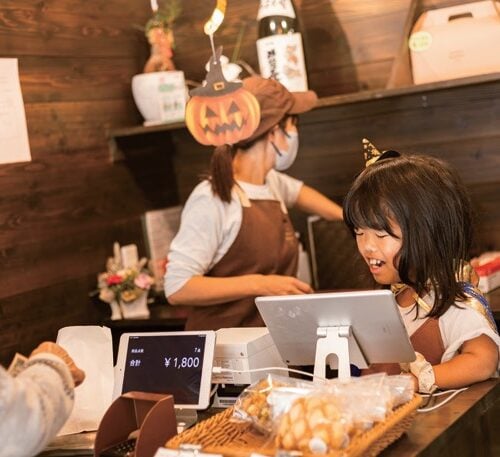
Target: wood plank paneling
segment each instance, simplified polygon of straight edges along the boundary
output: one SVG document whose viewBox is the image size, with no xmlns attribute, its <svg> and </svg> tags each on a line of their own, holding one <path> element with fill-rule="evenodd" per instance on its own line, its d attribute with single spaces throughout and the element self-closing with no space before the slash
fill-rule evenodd
<svg viewBox="0 0 500 457">
<path fill-rule="evenodd" d="M 108 314 L 106 307 L 99 307 L 89 302 L 88 291 L 95 287 L 95 275 L 81 278 L 62 283 L 58 283 L 46 288 L 33 290 L 6 299 L 2 299 L 0 309 L 1 329 L 0 336 L 0 360 L 7 363 L 15 352 L 29 354 L 37 343 L 44 340 L 55 340 L 58 329 L 64 326 L 80 324 L 89 324 L 98 322 Z"/>
<path fill-rule="evenodd" d="M 1 0 L 0 5 L 0 56 L 18 58 L 33 162 L 0 166 L 0 263 L 5 272 L 0 293 L 0 362 L 6 362 L 15 351 L 28 352 L 43 339 L 55 338 L 57 329 L 65 325 L 100 322 L 99 313 L 95 313 L 88 292 L 95 288 L 96 274 L 103 270 L 106 259 L 111 254 L 113 242 L 138 243 L 141 255 L 145 255 L 140 218 L 144 211 L 174 204 L 178 201 L 175 178 L 168 154 L 157 155 L 158 149 L 170 147 L 168 139 L 157 139 L 141 147 L 142 159 L 130 157 L 131 166 L 110 163 L 106 129 L 118 126 L 139 124 L 141 118 L 132 100 L 130 82 L 133 75 L 141 72 L 149 51 L 146 39 L 134 26 L 143 25 L 151 14 L 149 3 L 126 0 L 95 0 L 84 2 L 73 0 L 45 0 L 38 2 L 23 0 Z"/>
<path fill-rule="evenodd" d="M 144 25 L 150 13 L 148 2 L 131 2 L 118 0 L 112 3 L 112 7 L 103 11 L 95 7 L 106 3 L 101 0 L 83 2 L 65 1 L 43 1 L 35 3 L 22 0 L 18 2 L 2 2 L 0 14 L 0 41 L 2 41 L 2 54 L 6 56 L 28 55 L 33 56 L 70 56 L 88 57 L 92 56 L 127 57 L 143 53 L 143 33 L 135 29 L 133 24 Z M 122 10 L 123 5 L 132 5 L 136 3 L 136 9 L 128 7 Z"/>
<path fill-rule="evenodd" d="M 95 148 L 106 143 L 105 130 L 114 126 L 121 125 L 137 118 L 137 112 L 130 97 L 122 99 L 81 101 L 77 102 L 62 102 L 27 104 L 25 106 L 33 158 L 37 158 L 39 152 L 42 155 L 55 151 L 68 151 Z"/>
<path fill-rule="evenodd" d="M 58 102 L 93 101 L 99 102 L 105 100 L 130 99 L 130 77 L 142 67 L 143 58 L 117 57 L 91 57 L 87 58 L 47 57 L 36 57 L 26 56 L 20 62 L 21 83 L 24 102 L 29 104 Z"/>
</svg>

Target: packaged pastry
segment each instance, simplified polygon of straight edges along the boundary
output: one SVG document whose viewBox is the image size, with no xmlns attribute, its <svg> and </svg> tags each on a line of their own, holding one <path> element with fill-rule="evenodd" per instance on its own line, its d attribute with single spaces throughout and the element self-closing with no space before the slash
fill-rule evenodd
<svg viewBox="0 0 500 457">
<path fill-rule="evenodd" d="M 279 449 L 288 450 L 298 450 L 302 452 L 323 454 L 331 451 L 345 448 L 349 443 L 349 436 L 352 426 L 351 420 L 346 413 L 341 410 L 335 397 L 331 395 L 323 395 L 313 394 L 295 400 L 288 411 L 281 418 L 276 432 L 275 443 Z"/>
<path fill-rule="evenodd" d="M 291 403 L 295 398 L 306 395 L 315 388 L 314 383 L 293 378 L 289 378 L 280 376 L 268 375 L 266 378 L 261 380 L 245 389 L 236 401 L 234 408 L 233 419 L 239 421 L 249 421 L 260 431 L 264 433 L 271 433 L 275 427 L 275 417 L 287 411 Z"/>
<path fill-rule="evenodd" d="M 335 380 L 320 384 L 296 379 L 270 376 L 247 388 L 240 396 L 235 405 L 233 417 L 238 420 L 249 421 L 260 431 L 274 437 L 276 448 L 288 451 L 297 451 L 320 454 L 344 449 L 354 437 L 365 432 L 373 427 L 375 423 L 383 421 L 395 407 L 413 399 L 413 381 L 407 376 L 388 376 L 384 374 L 376 374 L 359 378 L 352 378 L 348 382 Z"/>
</svg>

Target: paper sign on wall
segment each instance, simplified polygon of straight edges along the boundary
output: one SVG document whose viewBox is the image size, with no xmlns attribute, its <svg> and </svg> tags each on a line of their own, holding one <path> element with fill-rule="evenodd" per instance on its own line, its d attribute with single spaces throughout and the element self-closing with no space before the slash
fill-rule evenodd
<svg viewBox="0 0 500 457">
<path fill-rule="evenodd" d="M 14 58 L 0 58 L 0 164 L 31 161 L 31 157 L 24 106 L 19 78 L 18 65 L 18 59 Z"/>
</svg>

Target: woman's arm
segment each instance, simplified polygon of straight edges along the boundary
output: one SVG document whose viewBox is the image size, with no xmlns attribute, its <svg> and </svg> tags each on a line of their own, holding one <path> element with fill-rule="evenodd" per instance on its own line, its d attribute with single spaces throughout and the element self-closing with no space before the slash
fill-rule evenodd
<svg viewBox="0 0 500 457">
<path fill-rule="evenodd" d="M 339 205 L 309 186 L 303 185 L 297 197 L 296 206 L 301 210 L 305 212 L 318 215 L 328 220 L 343 220 L 343 210 Z"/>
<path fill-rule="evenodd" d="M 201 276 L 195 276 L 188 280 L 186 284 L 177 291 L 168 297 L 169 303 L 173 305 L 180 305 L 203 306 L 223 303 L 238 299 L 249 297 L 273 295 L 286 295 L 312 293 L 312 288 L 307 284 L 291 276 L 271 275 L 252 274 L 239 276 L 220 278 Z"/>
<path fill-rule="evenodd" d="M 478 382 L 485 380 L 493 376 L 497 369 L 499 353 L 497 344 L 488 336 L 483 334 L 479 336 L 464 342 L 458 354 L 448 361 L 434 366 L 435 383 L 440 389 L 460 388 Z"/>
</svg>

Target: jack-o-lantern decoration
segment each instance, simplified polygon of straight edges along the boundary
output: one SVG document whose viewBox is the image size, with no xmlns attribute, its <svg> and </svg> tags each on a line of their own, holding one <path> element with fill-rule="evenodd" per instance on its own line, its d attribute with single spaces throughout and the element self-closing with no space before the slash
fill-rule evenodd
<svg viewBox="0 0 500 457">
<path fill-rule="evenodd" d="M 195 139 L 201 144 L 219 146 L 226 144 L 235 144 L 251 136 L 258 126 L 260 121 L 260 106 L 254 95 L 244 89 L 241 82 L 228 82 L 223 75 L 220 62 L 221 48 L 219 48 L 214 59 L 210 61 L 210 66 L 206 78 L 206 84 L 202 87 L 194 89 L 190 93 L 191 97 L 187 105 L 185 118 L 187 127 Z"/>
</svg>

